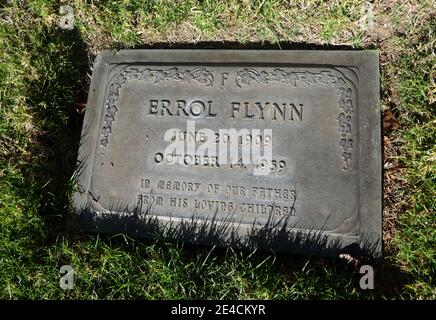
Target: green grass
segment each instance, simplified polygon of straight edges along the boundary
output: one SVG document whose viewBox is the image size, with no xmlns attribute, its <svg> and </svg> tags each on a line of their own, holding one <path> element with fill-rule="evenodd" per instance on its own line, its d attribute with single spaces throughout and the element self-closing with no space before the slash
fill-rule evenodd
<svg viewBox="0 0 436 320">
<path fill-rule="evenodd" d="M 414 1 L 404 4 L 400 1 L 375 2 L 372 6 L 374 29 L 362 22 L 363 2 L 350 0 L 340 2 L 306 1 L 302 2 L 233 0 L 229 1 L 95 1 L 91 4 L 80 0 L 69 2 L 75 9 L 75 30 L 69 31 L 58 28 L 59 8 L 64 1 L 0 1 L 0 298 L 13 299 L 129 298 L 168 299 L 214 298 L 241 299 L 385 298 L 392 299 L 436 299 L 436 256 L 435 181 L 436 139 L 434 66 L 435 62 L 435 9 L 430 1 Z M 80 115 L 76 112 L 74 102 L 83 102 L 84 88 L 89 82 L 90 66 L 99 50 L 110 48 L 176 47 L 255 48 L 292 48 L 294 43 L 309 48 L 325 45 L 344 45 L 354 48 L 380 48 L 382 79 L 382 111 L 392 111 L 399 125 L 397 129 L 385 132 L 385 160 L 394 165 L 385 172 L 385 258 L 376 264 L 375 291 L 360 290 L 357 270 L 341 261 L 320 258 L 276 255 L 270 252 L 254 253 L 136 240 L 120 235 L 102 237 L 78 233 L 65 227 L 70 214 L 69 202 L 74 185 L 73 169 L 80 125 Z M 59 286 L 59 266 L 71 264 L 76 272 L 76 287 L 64 292 Z"/>
</svg>

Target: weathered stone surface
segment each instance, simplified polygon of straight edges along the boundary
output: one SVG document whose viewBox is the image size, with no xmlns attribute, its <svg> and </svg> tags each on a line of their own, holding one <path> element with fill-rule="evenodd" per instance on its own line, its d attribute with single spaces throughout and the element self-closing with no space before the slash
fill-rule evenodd
<svg viewBox="0 0 436 320">
<path fill-rule="evenodd" d="M 82 132 L 82 141 L 78 158 L 78 188 L 73 201 L 82 229 L 107 233 L 125 232 L 139 236 L 161 236 L 214 245 L 271 248 L 281 251 L 330 255 L 359 248 L 374 256 L 381 255 L 382 172 L 379 93 L 378 53 L 373 51 L 261 51 L 185 50 L 125 50 L 117 53 L 102 52 L 95 63 Z M 272 145 L 272 161 L 268 163 L 269 170 L 258 173 L 259 163 L 245 163 L 221 164 L 230 151 L 202 156 L 198 149 L 204 143 L 205 135 L 202 129 L 212 129 L 215 141 L 225 140 L 225 129 L 248 130 L 248 136 L 242 136 L 232 148 L 243 150 L 241 145 Z M 195 154 L 165 154 L 172 142 L 184 140 L 185 147 L 196 138 Z M 180 131 L 165 141 L 165 132 Z"/>
</svg>

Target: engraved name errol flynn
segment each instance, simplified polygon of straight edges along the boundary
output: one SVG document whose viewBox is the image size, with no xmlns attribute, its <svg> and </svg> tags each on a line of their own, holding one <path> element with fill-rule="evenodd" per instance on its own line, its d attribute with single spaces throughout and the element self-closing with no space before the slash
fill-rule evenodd
<svg viewBox="0 0 436 320">
<path fill-rule="evenodd" d="M 297 104 L 297 107 L 294 103 L 260 102 L 235 102 L 231 101 L 227 113 L 229 118 L 233 119 L 256 120 L 263 120 L 267 117 L 272 120 L 285 121 L 292 121 L 296 120 L 301 122 L 303 113 L 303 104 Z M 168 116 L 193 118 L 203 116 L 210 118 L 214 118 L 217 116 L 216 109 L 222 110 L 222 108 L 215 108 L 211 100 L 207 101 L 195 100 L 189 103 L 186 102 L 186 99 L 178 99 L 174 101 L 166 100 L 160 100 L 150 99 L 146 115 L 159 117 Z"/>
<path fill-rule="evenodd" d="M 97 58 L 90 87 L 78 158 L 77 190 L 74 195 L 73 203 L 80 227 L 85 230 L 104 233 L 125 232 L 139 237 L 164 236 L 192 242 L 225 246 L 256 247 L 294 253 L 333 255 L 349 250 L 355 250 L 377 256 L 381 254 L 381 142 L 380 135 L 378 53 L 373 51 L 287 51 L 179 50 L 123 50 L 118 52 L 103 52 Z"/>
</svg>

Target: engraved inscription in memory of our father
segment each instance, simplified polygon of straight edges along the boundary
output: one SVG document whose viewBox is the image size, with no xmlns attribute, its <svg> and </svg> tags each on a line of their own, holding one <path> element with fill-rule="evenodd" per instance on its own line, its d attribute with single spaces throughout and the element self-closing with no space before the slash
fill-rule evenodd
<svg viewBox="0 0 436 320">
<path fill-rule="evenodd" d="M 336 59 L 327 52 L 249 52 L 245 54 L 223 51 L 156 50 L 129 50 L 116 53 L 104 52 L 97 59 L 88 99 L 78 159 L 78 188 L 73 201 L 82 227 L 103 232 L 128 232 L 142 237 L 139 225 L 142 217 L 152 218 L 163 229 L 182 229 L 185 221 L 204 223 L 210 232 L 213 225 L 226 225 L 230 229 L 219 236 L 225 240 L 219 243 L 232 245 L 231 240 L 237 235 L 239 245 L 256 246 L 256 240 L 270 237 L 265 246 L 288 252 L 317 253 L 331 255 L 354 245 L 375 255 L 380 253 L 381 225 L 381 181 L 378 109 L 378 76 L 377 55 L 372 52 L 339 52 L 343 59 L 340 65 L 335 65 Z M 287 240 L 277 240 L 280 232 L 285 232 Z M 268 231 L 268 236 L 261 236 L 256 230 Z M 212 236 L 205 243 L 216 242 Z M 362 200 L 372 202 L 362 205 Z M 196 239 L 195 231 L 190 239 Z"/>
</svg>

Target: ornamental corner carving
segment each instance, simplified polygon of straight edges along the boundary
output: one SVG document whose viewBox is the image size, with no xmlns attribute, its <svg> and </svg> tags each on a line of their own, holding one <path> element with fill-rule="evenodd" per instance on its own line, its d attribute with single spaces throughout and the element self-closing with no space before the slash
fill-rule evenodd
<svg viewBox="0 0 436 320">
<path fill-rule="evenodd" d="M 259 70 L 251 68 L 245 68 L 238 71 L 236 75 L 236 85 L 239 87 L 248 86 L 254 83 L 260 85 L 265 85 L 276 82 L 296 87 L 300 85 L 312 86 L 319 85 L 327 86 L 335 89 L 338 97 L 339 112 L 337 117 L 338 123 L 338 131 L 340 136 L 338 144 L 342 150 L 343 170 L 348 170 L 352 159 L 353 140 L 352 135 L 353 99 L 353 89 L 342 75 L 332 71 L 310 72 L 309 71 L 301 72 L 288 71 L 278 68 L 271 71 Z"/>
</svg>

